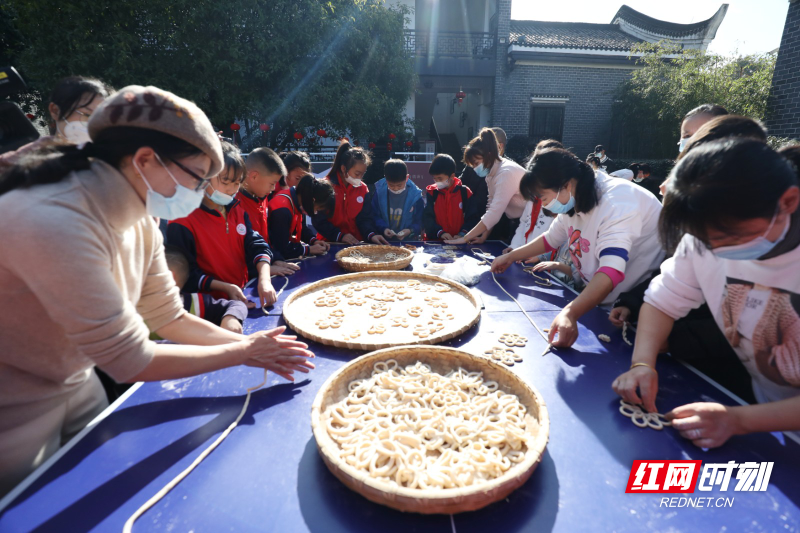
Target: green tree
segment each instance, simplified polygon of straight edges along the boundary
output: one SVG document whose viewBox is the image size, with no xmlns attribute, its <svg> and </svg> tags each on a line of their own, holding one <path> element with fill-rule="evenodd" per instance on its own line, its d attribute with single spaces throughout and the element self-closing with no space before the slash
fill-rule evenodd
<svg viewBox="0 0 800 533">
<path fill-rule="evenodd" d="M 675 156 L 680 122 L 687 111 L 704 103 L 722 104 L 729 112 L 763 120 L 767 111 L 767 102 L 775 61 L 773 54 L 727 57 L 696 50 L 684 50 L 665 43 L 652 44 L 645 43 L 633 49 L 632 54 L 642 54 L 631 77 L 618 88 L 615 100 L 612 139 L 615 150 L 622 157 L 628 156 L 642 158 L 671 158 Z"/>
<path fill-rule="evenodd" d="M 259 123 L 271 122 L 270 139 L 277 148 L 288 145 L 295 131 L 326 129 L 331 136 L 349 132 L 357 138 L 378 137 L 396 129 L 399 136 L 403 131 L 402 110 L 414 86 L 412 61 L 403 53 L 402 36 L 404 18 L 410 15 L 405 7 L 388 7 L 380 0 L 228 0 L 224 2 L 204 0 L 116 0 L 112 2 L 87 2 L 80 0 L 7 0 L 0 9 L 0 15 L 17 33 L 22 44 L 14 47 L 17 66 L 32 87 L 34 107 L 60 77 L 73 74 L 96 76 L 119 88 L 130 84 L 155 85 L 197 102 L 218 128 L 225 129 L 236 119 L 244 124 L 243 133 L 257 133 Z"/>
</svg>

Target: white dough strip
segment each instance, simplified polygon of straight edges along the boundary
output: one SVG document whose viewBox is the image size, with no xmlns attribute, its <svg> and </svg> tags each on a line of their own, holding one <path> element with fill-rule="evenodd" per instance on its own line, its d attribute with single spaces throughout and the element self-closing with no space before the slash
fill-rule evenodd
<svg viewBox="0 0 800 533">
<path fill-rule="evenodd" d="M 131 533 L 134 522 L 159 501 L 175 487 L 205 459 L 233 430 L 238 424 L 245 414 L 250 402 L 251 393 L 265 385 L 267 381 L 267 370 L 264 368 L 264 377 L 261 383 L 248 389 L 242 410 L 232 424 L 186 468 L 130 516 L 126 522 L 123 529 L 123 533 Z"/>
<path fill-rule="evenodd" d="M 420 362 L 402 368 L 394 359 L 374 364 L 370 377 L 349 382 L 347 397 L 326 407 L 321 419 L 330 437 L 338 445 L 341 459 L 349 465 L 365 472 L 377 481 L 392 486 L 426 489 L 448 489 L 484 483 L 501 476 L 516 464 L 524 460 L 528 442 L 526 409 L 515 395 L 502 392 L 497 382 L 483 380 L 482 372 L 468 372 L 460 367 L 444 375 L 433 372 L 429 366 Z"/>
<path fill-rule="evenodd" d="M 492 277 L 494 281 L 503 292 L 516 303 L 520 310 L 546 342 L 550 345 L 550 349 L 555 349 L 555 346 L 552 346 L 548 337 L 543 333 L 523 307 L 514 296 L 511 295 L 500 283 L 496 278 L 494 273 L 492 272 Z"/>
</svg>

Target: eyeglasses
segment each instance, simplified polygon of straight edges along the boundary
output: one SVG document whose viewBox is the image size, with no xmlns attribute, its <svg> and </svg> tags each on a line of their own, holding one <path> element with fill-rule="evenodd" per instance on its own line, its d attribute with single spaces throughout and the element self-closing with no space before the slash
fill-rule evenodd
<svg viewBox="0 0 800 533">
<path fill-rule="evenodd" d="M 176 160 L 172 160 L 173 163 L 186 173 L 199 182 L 194 188 L 194 191 L 199 191 L 208 185 L 211 179 L 206 179 L 199 176 L 194 172 Z"/>
</svg>

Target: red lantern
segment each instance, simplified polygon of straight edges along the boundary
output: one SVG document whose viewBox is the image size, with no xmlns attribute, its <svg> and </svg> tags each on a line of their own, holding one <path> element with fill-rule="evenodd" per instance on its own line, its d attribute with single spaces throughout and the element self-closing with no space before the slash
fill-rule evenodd
<svg viewBox="0 0 800 533">
<path fill-rule="evenodd" d="M 412 141 L 407 141 L 405 144 L 405 146 L 409 148 L 412 147 L 413 143 Z"/>
<path fill-rule="evenodd" d="M 387 149 L 388 151 L 392 151 L 392 143 L 387 143 Z"/>
<path fill-rule="evenodd" d="M 464 90 L 459 90 L 459 92 L 455 94 L 458 101 L 458 103 L 460 106 L 462 102 L 466 96 L 466 93 L 462 91 Z"/>
<path fill-rule="evenodd" d="M 36 116 L 30 113 L 29 113 L 25 116 L 30 120 L 34 120 Z"/>
<path fill-rule="evenodd" d="M 229 128 L 233 131 L 239 131 L 240 129 L 240 125 L 236 123 L 232 123 Z"/>
<path fill-rule="evenodd" d="M 270 127 L 268 124 L 264 123 L 261 123 L 259 127 L 262 132 L 266 132 L 269 131 Z"/>
<path fill-rule="evenodd" d="M 396 139 L 396 135 L 392 133 L 390 133 L 388 137 L 391 141 L 392 140 Z"/>
<path fill-rule="evenodd" d="M 368 146 L 370 150 L 375 149 L 376 145 L 374 142 L 369 142 Z"/>
<path fill-rule="evenodd" d="M 323 138 L 327 137 L 327 132 L 323 129 L 318 129 L 316 133 L 319 137 L 323 137 Z"/>
<path fill-rule="evenodd" d="M 295 132 L 293 136 L 296 141 L 299 141 L 303 139 L 304 137 L 304 135 L 303 134 L 299 132 Z"/>
</svg>

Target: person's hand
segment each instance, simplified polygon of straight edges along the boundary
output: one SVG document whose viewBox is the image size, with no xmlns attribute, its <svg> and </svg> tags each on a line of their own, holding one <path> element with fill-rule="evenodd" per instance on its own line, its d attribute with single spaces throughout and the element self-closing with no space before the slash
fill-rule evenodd
<svg viewBox="0 0 800 533">
<path fill-rule="evenodd" d="M 638 366 L 631 369 L 617 377 L 612 384 L 612 389 L 626 401 L 632 404 L 644 406 L 645 410 L 651 413 L 658 413 L 655 402 L 658 390 L 658 374 L 654 369 L 643 366 Z"/>
<path fill-rule="evenodd" d="M 221 319 L 220 327 L 234 333 L 241 334 L 243 330 L 241 322 L 237 318 L 232 315 L 226 315 Z"/>
<path fill-rule="evenodd" d="M 690 440 L 697 446 L 703 448 L 713 448 L 721 446 L 732 436 L 744 433 L 737 409 L 717 403 L 699 402 L 677 407 L 665 415 L 666 419 L 672 422 L 672 427 L 679 431 L 680 435 Z"/>
<path fill-rule="evenodd" d="M 628 319 L 631 313 L 630 309 L 624 306 L 614 307 L 611 311 L 609 315 L 609 319 L 612 324 L 617 327 L 621 328 Z"/>
<path fill-rule="evenodd" d="M 225 286 L 223 290 L 226 294 L 229 300 L 240 301 L 245 303 L 248 308 L 253 308 L 257 305 L 255 303 L 247 299 L 243 292 L 241 288 L 236 285 L 228 283 Z"/>
<path fill-rule="evenodd" d="M 383 236 L 379 235 L 373 235 L 370 240 L 374 243 L 376 244 L 387 245 L 389 244 Z"/>
<path fill-rule="evenodd" d="M 440 237 L 441 240 L 446 241 L 451 240 L 454 238 L 450 233 L 444 232 L 443 232 Z"/>
<path fill-rule="evenodd" d="M 395 234 L 399 240 L 402 240 L 409 235 L 410 235 L 411 231 L 410 229 L 405 229 Z"/>
<path fill-rule="evenodd" d="M 560 263 L 556 261 L 541 261 L 534 265 L 531 269 L 532 272 L 537 272 L 548 271 L 546 272 L 559 269 Z"/>
<path fill-rule="evenodd" d="M 572 346 L 578 337 L 578 333 L 577 320 L 573 318 L 567 310 L 562 310 L 555 318 L 551 324 L 549 333 L 548 340 L 553 346 L 566 348 Z M 554 341 L 555 336 L 558 335 L 558 339 Z"/>
<path fill-rule="evenodd" d="M 317 241 L 309 247 L 309 253 L 313 255 L 320 255 L 326 253 L 328 249 L 325 242 L 321 241 Z"/>
<path fill-rule="evenodd" d="M 444 240 L 445 243 L 449 245 L 458 245 L 467 244 L 467 240 L 463 237 L 459 237 L 457 238 Z"/>
<path fill-rule="evenodd" d="M 343 242 L 349 245 L 355 245 L 359 243 L 360 242 L 354 235 L 347 233 L 349 234 L 345 234 L 342 238 L 342 242 Z"/>
<path fill-rule="evenodd" d="M 261 306 L 262 307 L 273 305 L 277 300 L 277 295 L 269 277 L 261 277 L 260 275 L 258 282 L 258 290 Z"/>
<path fill-rule="evenodd" d="M 286 276 L 291 275 L 300 270 L 300 266 L 295 263 L 291 263 L 283 261 L 275 261 L 270 268 L 271 274 L 276 275 L 281 275 Z"/>
<path fill-rule="evenodd" d="M 248 336 L 244 341 L 244 354 L 242 363 L 248 366 L 264 368 L 290 381 L 294 381 L 294 371 L 307 373 L 316 366 L 308 360 L 315 357 L 304 342 L 296 341 L 297 337 L 281 334 L 287 329 L 283 326 L 271 330 L 258 332 Z"/>
<path fill-rule="evenodd" d="M 503 256 L 504 255 L 509 253 L 514 250 L 513 249 L 512 247 L 506 247 L 502 252 Z"/>
<path fill-rule="evenodd" d="M 324 247 L 325 252 L 329 251 L 331 246 L 329 242 L 322 240 L 318 240 L 314 241 L 314 244 L 318 244 Z"/>
<path fill-rule="evenodd" d="M 503 273 L 514 261 L 510 259 L 510 255 L 506 254 L 495 258 L 491 265 L 491 271 L 494 273 Z"/>
<path fill-rule="evenodd" d="M 388 228 L 386 228 L 383 233 L 384 237 L 387 239 L 389 239 L 396 236 L 397 234 L 392 229 Z"/>
<path fill-rule="evenodd" d="M 471 243 L 480 244 L 484 243 L 488 238 L 490 234 L 490 230 L 486 230 L 486 231 L 474 238 L 470 241 Z"/>
</svg>

